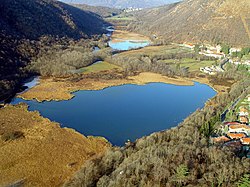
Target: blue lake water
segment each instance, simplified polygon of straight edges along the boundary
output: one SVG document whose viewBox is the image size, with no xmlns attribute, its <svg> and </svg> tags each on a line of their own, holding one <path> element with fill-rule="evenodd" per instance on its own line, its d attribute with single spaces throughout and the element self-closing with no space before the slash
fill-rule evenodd
<svg viewBox="0 0 250 187">
<path fill-rule="evenodd" d="M 148 41 L 140 41 L 142 42 L 136 41 L 129 41 L 129 40 L 117 42 L 112 42 L 112 39 L 109 43 L 109 46 L 114 49 L 117 50 L 126 50 L 139 48 L 144 47 L 150 44 L 149 43 Z"/>
<path fill-rule="evenodd" d="M 81 91 L 74 93 L 75 97 L 71 100 L 67 101 L 55 102 L 57 101 L 39 103 L 35 101 L 27 101 L 17 98 L 12 101 L 12 105 L 20 102 L 24 102 L 28 104 L 31 111 L 38 110 L 43 116 L 60 123 L 64 127 L 72 128 L 85 135 L 102 136 L 109 140 L 112 144 L 120 146 L 128 139 L 132 141 L 145 135 L 149 135 L 150 133 L 174 127 L 189 115 L 197 109 L 203 107 L 205 102 L 216 94 L 214 90 L 208 86 L 203 84 L 197 83 L 193 86 L 180 86 L 158 83 L 153 83 L 142 86 L 136 85 L 126 85 L 113 87 L 98 91 Z"/>
</svg>

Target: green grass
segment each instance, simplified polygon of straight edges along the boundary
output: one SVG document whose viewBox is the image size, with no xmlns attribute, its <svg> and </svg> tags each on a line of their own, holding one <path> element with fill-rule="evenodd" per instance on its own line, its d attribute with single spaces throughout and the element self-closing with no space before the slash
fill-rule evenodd
<svg viewBox="0 0 250 187">
<path fill-rule="evenodd" d="M 110 70 L 115 69 L 120 69 L 120 67 L 109 63 L 107 62 L 99 62 L 101 63 L 94 64 L 84 68 L 82 68 L 78 70 L 77 69 L 77 73 L 94 73 L 102 71 Z"/>
<path fill-rule="evenodd" d="M 191 52 L 192 51 L 187 48 L 185 48 L 172 44 L 174 45 L 157 46 L 151 46 L 147 47 L 137 50 L 130 51 L 128 52 L 124 52 L 118 55 L 131 57 L 133 56 L 135 57 L 143 55 L 150 56 L 163 55 L 168 54 L 183 53 L 187 52 Z"/>
<path fill-rule="evenodd" d="M 250 60 L 250 54 L 246 55 L 244 55 L 242 59 L 243 60 Z"/>
<path fill-rule="evenodd" d="M 215 61 L 200 61 L 193 59 L 187 58 L 183 58 L 185 59 L 177 60 L 171 59 L 165 60 L 162 62 L 169 63 L 180 63 L 181 67 L 188 67 L 190 72 L 195 71 L 199 71 L 200 68 L 203 67 L 215 65 Z"/>
<path fill-rule="evenodd" d="M 189 69 L 189 71 L 199 71 L 201 67 L 211 66 L 215 64 L 215 61 L 196 61 L 192 59 L 189 59 L 194 61 L 184 62 L 186 61 L 182 62 L 181 63 L 181 67 L 188 67 Z"/>
<path fill-rule="evenodd" d="M 173 45 L 159 46 L 152 46 L 146 47 L 142 49 L 126 52 L 117 55 L 132 57 L 137 57 L 143 55 L 152 56 L 169 54 L 184 53 L 191 53 L 193 52 L 189 49 L 184 47 L 181 47 L 175 44 L 171 44 Z M 184 58 L 180 60 L 172 59 L 162 60 L 163 63 L 169 63 L 167 64 L 176 63 L 180 63 L 181 65 L 181 67 L 188 67 L 190 72 L 199 71 L 201 67 L 211 66 L 216 64 L 216 62 L 214 61 L 199 61 L 194 59 L 188 58 Z"/>
</svg>

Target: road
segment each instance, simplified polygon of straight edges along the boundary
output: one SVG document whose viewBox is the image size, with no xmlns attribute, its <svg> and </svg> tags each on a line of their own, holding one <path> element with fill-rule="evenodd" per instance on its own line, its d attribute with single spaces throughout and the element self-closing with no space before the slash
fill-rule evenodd
<svg viewBox="0 0 250 187">
<path fill-rule="evenodd" d="M 223 59 L 220 64 L 220 68 L 224 71 L 225 71 L 224 66 L 228 61 L 229 63 L 229 59 L 227 57 Z"/>
<path fill-rule="evenodd" d="M 243 93 L 233 102 L 231 106 L 226 109 L 221 115 L 221 122 L 224 122 L 227 114 L 229 111 L 233 110 L 238 103 L 242 98 L 242 96 L 245 92 L 249 92 L 250 87 L 249 89 L 248 87 L 244 92 L 243 90 Z"/>
</svg>

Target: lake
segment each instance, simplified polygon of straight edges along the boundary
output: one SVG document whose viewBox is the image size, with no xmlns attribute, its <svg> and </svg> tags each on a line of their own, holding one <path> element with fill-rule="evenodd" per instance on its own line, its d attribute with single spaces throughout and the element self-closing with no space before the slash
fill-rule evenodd
<svg viewBox="0 0 250 187">
<path fill-rule="evenodd" d="M 128 40 L 122 41 L 122 40 L 118 42 L 118 41 L 113 42 L 112 39 L 110 42 L 109 40 L 109 45 L 112 49 L 119 50 L 127 50 L 141 48 L 149 45 L 149 41 L 138 41 Z"/>
<path fill-rule="evenodd" d="M 127 85 L 112 87 L 103 90 L 95 91 L 79 91 L 75 93 L 75 96 L 72 100 L 56 102 L 57 101 L 39 103 L 35 101 L 27 101 L 17 98 L 12 101 L 12 105 L 20 102 L 24 102 L 28 104 L 31 111 L 38 110 L 42 116 L 46 117 L 54 121 L 61 123 L 62 127 L 67 127 L 72 128 L 85 135 L 101 136 L 104 137 L 114 145 L 122 146 L 128 139 L 132 141 L 143 136 L 148 135 L 154 132 L 168 129 L 175 126 L 197 109 L 203 107 L 206 101 L 216 95 L 215 91 L 207 85 L 197 83 L 193 86 L 181 86 L 159 83 L 153 83 L 145 85 Z"/>
</svg>

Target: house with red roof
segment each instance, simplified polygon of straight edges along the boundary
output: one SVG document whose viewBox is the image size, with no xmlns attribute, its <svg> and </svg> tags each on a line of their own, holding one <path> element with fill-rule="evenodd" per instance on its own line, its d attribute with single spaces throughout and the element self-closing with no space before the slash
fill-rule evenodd
<svg viewBox="0 0 250 187">
<path fill-rule="evenodd" d="M 227 137 L 225 136 L 221 136 L 219 137 L 215 137 L 211 138 L 212 142 L 215 143 L 224 143 L 229 141 L 231 140 Z"/>
<path fill-rule="evenodd" d="M 238 125 L 230 125 L 229 128 L 229 133 L 246 133 L 244 134 L 250 135 L 250 126 L 249 126 L 245 124 L 242 124 Z"/>
<path fill-rule="evenodd" d="M 246 134 L 242 133 L 228 133 L 227 136 L 231 139 L 239 139 L 247 137 Z"/>
<path fill-rule="evenodd" d="M 240 140 L 243 145 L 250 145 L 250 137 L 247 137 L 243 138 Z"/>
</svg>

